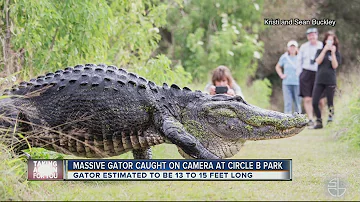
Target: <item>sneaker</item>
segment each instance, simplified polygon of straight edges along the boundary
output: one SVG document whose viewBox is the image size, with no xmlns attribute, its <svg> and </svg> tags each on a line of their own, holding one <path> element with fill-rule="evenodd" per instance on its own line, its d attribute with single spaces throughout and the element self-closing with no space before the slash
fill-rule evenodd
<svg viewBox="0 0 360 202">
<path fill-rule="evenodd" d="M 328 124 L 332 122 L 333 122 L 333 117 L 331 116 L 329 116 L 327 122 Z"/>
<path fill-rule="evenodd" d="M 312 120 L 308 120 L 310 121 L 307 123 L 307 126 L 311 126 L 309 127 L 314 126 L 314 122 Z"/>
<path fill-rule="evenodd" d="M 315 127 L 314 125 L 313 129 L 319 129 L 323 128 L 322 121 L 322 119 L 317 119 L 316 122 Z"/>
</svg>

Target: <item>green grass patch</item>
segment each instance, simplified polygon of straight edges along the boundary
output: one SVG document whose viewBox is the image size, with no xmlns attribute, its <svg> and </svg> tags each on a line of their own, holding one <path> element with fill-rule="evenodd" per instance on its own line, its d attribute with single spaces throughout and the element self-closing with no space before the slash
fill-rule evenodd
<svg viewBox="0 0 360 202">
<path fill-rule="evenodd" d="M 13 176 L 11 181 L 6 180 L 4 185 L 13 187 L 4 195 L 21 200 L 340 200 L 360 200 L 360 180 L 358 176 L 360 168 L 360 157 L 346 148 L 346 143 L 334 141 L 334 138 L 328 135 L 332 130 L 328 127 L 322 130 L 310 130 L 306 129 L 300 134 L 290 138 L 274 140 L 258 141 L 249 141 L 245 143 L 245 147 L 233 158 L 243 159 L 250 158 L 260 159 L 281 158 L 288 158 L 293 159 L 293 180 L 281 182 L 261 181 L 254 182 L 248 181 L 234 181 L 228 182 L 217 181 L 213 182 L 199 181 L 182 181 L 178 182 L 170 181 L 153 182 L 131 181 L 123 181 L 111 182 L 107 181 L 91 182 L 42 182 L 30 183 L 23 180 L 25 174 L 14 174 L 14 170 L 10 172 L 11 165 L 2 168 L 2 173 L 6 169 L 9 176 Z M 153 148 L 153 157 L 157 159 L 182 159 L 174 145 L 163 144 Z M 328 181 L 337 176 L 347 183 L 347 193 L 341 198 L 332 197 L 328 193 L 326 188 Z M 114 158 L 132 159 L 131 152 Z M 9 155 L 2 160 L 10 161 Z M 1 197 L 1 199 L 8 201 L 9 197 Z M 75 158 L 69 155 L 64 158 Z M 21 166 L 25 167 L 23 161 Z"/>
<path fill-rule="evenodd" d="M 359 152 L 360 148 L 360 87 L 356 83 L 358 74 L 353 74 L 357 76 L 349 76 L 347 80 L 343 80 L 348 82 L 343 84 L 339 91 L 335 100 L 335 123 L 333 128 L 332 133 L 335 137 L 341 141 L 345 142 L 353 149 Z"/>
<path fill-rule="evenodd" d="M 341 118 L 338 122 L 337 133 L 339 135 L 339 139 L 346 142 L 352 147 L 356 149 L 360 150 L 360 98 L 355 98 L 351 100 L 351 101 L 346 107 L 345 109 L 348 113 L 342 117 Z"/>
<path fill-rule="evenodd" d="M 7 200 L 5 201 L 12 200 L 27 200 L 31 198 L 37 194 L 35 190 L 32 191 L 26 179 L 27 175 L 26 171 L 27 167 L 25 159 L 22 157 L 15 158 L 11 158 L 11 154 L 9 149 L 2 145 L 0 145 L 0 200 L 2 201 Z"/>
</svg>

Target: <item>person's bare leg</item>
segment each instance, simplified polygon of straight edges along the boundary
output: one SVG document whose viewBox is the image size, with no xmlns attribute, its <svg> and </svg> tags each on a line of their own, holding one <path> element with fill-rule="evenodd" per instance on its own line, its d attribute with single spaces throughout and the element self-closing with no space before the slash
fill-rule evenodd
<svg viewBox="0 0 360 202">
<path fill-rule="evenodd" d="M 323 114 L 325 109 L 324 109 L 326 104 L 325 101 L 326 98 L 324 97 L 325 98 L 321 98 L 319 102 L 319 108 L 322 115 L 325 115 Z"/>
<path fill-rule="evenodd" d="M 313 118 L 313 112 L 312 101 L 312 97 L 305 97 L 303 98 L 304 102 L 304 107 L 309 120 L 311 120 L 312 122 Z"/>
</svg>

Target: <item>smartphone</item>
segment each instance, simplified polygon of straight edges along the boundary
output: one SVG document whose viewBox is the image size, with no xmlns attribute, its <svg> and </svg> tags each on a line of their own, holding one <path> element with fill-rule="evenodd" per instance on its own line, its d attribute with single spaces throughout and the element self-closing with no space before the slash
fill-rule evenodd
<svg viewBox="0 0 360 202">
<path fill-rule="evenodd" d="M 226 86 L 216 86 L 215 92 L 217 93 L 215 94 L 223 94 L 227 93 L 228 89 L 228 87 Z"/>
</svg>

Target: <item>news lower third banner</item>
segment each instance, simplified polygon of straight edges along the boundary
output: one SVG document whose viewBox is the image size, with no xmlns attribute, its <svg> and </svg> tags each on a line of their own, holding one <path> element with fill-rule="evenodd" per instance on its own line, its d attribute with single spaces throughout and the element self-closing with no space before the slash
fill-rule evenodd
<svg viewBox="0 0 360 202">
<path fill-rule="evenodd" d="M 255 180 L 278 181 L 288 181 L 292 180 L 292 159 L 267 159 L 255 160 L 247 159 L 241 160 L 237 159 L 225 160 L 112 160 L 97 159 L 79 160 L 36 160 L 32 159 L 28 161 L 28 180 L 39 180 L 43 181 L 52 180 L 87 180 L 116 180 L 120 181 L 125 180 L 129 181 L 134 180 L 156 181 L 155 180 L 181 181 L 179 180 L 192 181 L 198 180 L 203 181 L 224 181 L 229 180 L 238 181 L 242 180 L 247 181 Z"/>
</svg>

